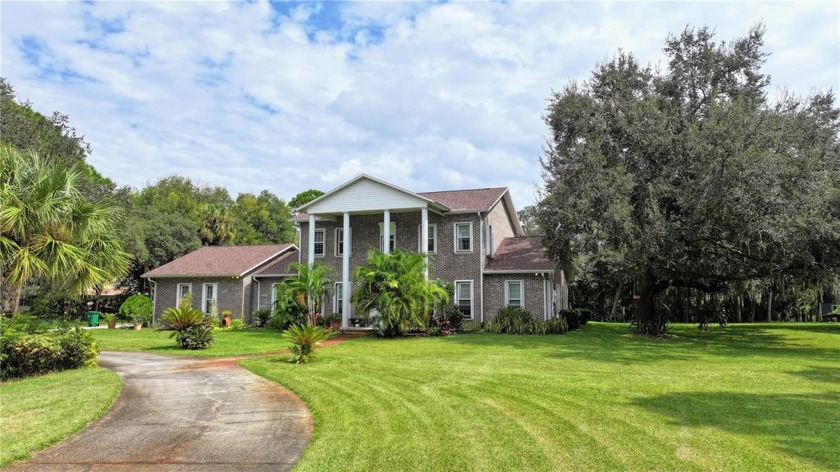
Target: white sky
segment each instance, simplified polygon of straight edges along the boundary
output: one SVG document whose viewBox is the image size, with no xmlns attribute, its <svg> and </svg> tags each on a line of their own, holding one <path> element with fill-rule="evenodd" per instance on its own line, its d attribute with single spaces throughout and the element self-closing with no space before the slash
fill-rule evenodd
<svg viewBox="0 0 840 472">
<path fill-rule="evenodd" d="M 414 191 L 509 186 L 518 208 L 533 203 L 534 187 L 541 182 L 539 158 L 547 129 L 541 118 L 550 93 L 573 79 L 586 79 L 596 62 L 607 59 L 619 48 L 633 52 L 644 62 L 658 62 L 667 33 L 678 33 L 687 25 L 715 27 L 721 41 L 744 35 L 756 21 L 766 23 L 766 51 L 773 53 L 764 70 L 773 77 L 772 88 L 786 87 L 801 95 L 840 84 L 840 2 L 652 2 L 394 3 L 390 2 L 326 3 L 123 2 L 0 2 L 0 73 L 15 86 L 19 99 L 28 99 L 45 115 L 57 110 L 69 114 L 72 123 L 95 148 L 88 162 L 116 182 L 137 187 L 171 174 L 185 175 L 205 184 L 226 186 L 233 194 L 268 189 L 286 200 L 308 187 L 328 190 L 363 171 Z"/>
</svg>

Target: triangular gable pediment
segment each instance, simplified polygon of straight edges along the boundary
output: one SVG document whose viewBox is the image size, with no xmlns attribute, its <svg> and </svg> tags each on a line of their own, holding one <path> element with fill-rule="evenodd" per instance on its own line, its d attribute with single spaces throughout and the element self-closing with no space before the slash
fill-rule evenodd
<svg viewBox="0 0 840 472">
<path fill-rule="evenodd" d="M 432 207 L 442 210 L 449 209 L 432 200 L 385 182 L 366 175 L 360 175 L 313 201 L 297 209 L 312 214 L 325 214 L 347 212 L 362 212 L 387 210 L 414 209 L 428 207 Z"/>
</svg>

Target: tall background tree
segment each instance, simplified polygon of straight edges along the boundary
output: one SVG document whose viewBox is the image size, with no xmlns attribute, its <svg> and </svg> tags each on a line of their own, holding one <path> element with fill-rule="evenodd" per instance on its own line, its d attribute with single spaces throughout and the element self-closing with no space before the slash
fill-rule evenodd
<svg viewBox="0 0 840 472">
<path fill-rule="evenodd" d="M 292 198 L 289 202 L 289 205 L 293 211 L 294 210 L 299 207 L 325 194 L 323 191 L 315 189 L 309 189 L 299 193 Z"/>
<path fill-rule="evenodd" d="M 615 280 L 630 279 L 638 294 L 637 319 L 641 332 L 658 335 L 666 329 L 669 312 L 656 304 L 658 295 L 679 287 L 720 296 L 737 283 L 772 277 L 827 278 L 840 271 L 840 119 L 830 90 L 805 98 L 785 93 L 768 100 L 769 77 L 760 71 L 767 55 L 763 50 L 764 27 L 754 27 L 745 38 L 716 43 L 711 28 L 690 28 L 667 39 L 664 51 L 668 60 L 661 70 L 641 65 L 632 54 L 620 52 L 611 60 L 597 65 L 588 81 L 570 84 L 552 96 L 544 118 L 551 132 L 542 162 L 545 184 L 538 220 L 551 255 L 567 267 L 601 263 L 615 268 Z"/>
</svg>

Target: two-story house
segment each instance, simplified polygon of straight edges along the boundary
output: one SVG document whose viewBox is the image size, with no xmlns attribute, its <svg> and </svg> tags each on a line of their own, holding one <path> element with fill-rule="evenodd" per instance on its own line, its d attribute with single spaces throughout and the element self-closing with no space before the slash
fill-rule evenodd
<svg viewBox="0 0 840 472">
<path fill-rule="evenodd" d="M 525 237 L 507 187 L 416 193 L 366 175 L 360 175 L 298 209 L 299 213 L 294 220 L 299 226 L 299 256 L 302 263 L 318 262 L 332 267 L 333 296 L 324 303 L 324 313 L 342 313 L 342 326 L 346 327 L 350 318 L 356 315 L 351 304 L 352 275 L 356 267 L 365 263 L 368 251 L 374 247 L 388 253 L 396 248 L 423 253 L 428 256 L 427 277 L 455 284 L 454 301 L 470 320 L 483 321 L 495 316 L 499 308 L 509 305 L 521 306 L 544 320 L 567 306 L 567 292 L 562 271 L 546 257 L 539 237 Z"/>
</svg>

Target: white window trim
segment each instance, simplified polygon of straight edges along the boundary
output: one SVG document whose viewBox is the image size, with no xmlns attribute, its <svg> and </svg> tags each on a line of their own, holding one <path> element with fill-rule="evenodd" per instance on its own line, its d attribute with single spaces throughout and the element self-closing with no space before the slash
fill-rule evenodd
<svg viewBox="0 0 840 472">
<path fill-rule="evenodd" d="M 394 243 L 391 251 L 397 250 L 396 226 L 396 222 L 392 221 L 390 223 L 391 230 L 390 233 L 390 237 L 393 238 Z M 379 225 L 380 230 L 379 235 L 379 250 L 384 252 L 384 227 L 382 222 L 380 222 Z"/>
<path fill-rule="evenodd" d="M 468 283 L 470 287 L 469 294 L 470 292 L 470 316 L 464 319 L 472 320 L 475 318 L 474 299 L 474 280 L 455 280 L 455 306 L 460 307 L 460 294 L 458 290 L 458 283 Z"/>
<path fill-rule="evenodd" d="M 277 289 L 280 284 L 279 282 L 271 283 L 270 309 L 272 313 L 273 313 L 276 306 L 277 298 Z"/>
<path fill-rule="evenodd" d="M 433 250 L 428 251 L 429 254 L 437 254 L 438 240 L 437 224 L 433 223 L 429 223 L 428 226 L 431 234 L 433 228 Z M 418 225 L 418 252 L 422 253 L 423 246 L 422 237 L 422 225 Z"/>
<path fill-rule="evenodd" d="M 341 242 L 343 238 L 338 233 L 343 232 L 343 228 L 335 228 L 334 234 L 335 238 L 334 250 L 334 254 L 337 258 L 343 256 L 343 252 L 339 252 L 339 247 Z M 352 229 L 351 227 L 349 232 L 350 246 L 350 256 L 353 253 L 352 248 Z"/>
<path fill-rule="evenodd" d="M 202 286 L 202 306 L 201 308 L 203 313 L 209 314 L 210 312 L 209 310 L 205 311 L 207 308 L 207 301 L 208 303 L 207 294 L 207 286 L 214 286 L 213 293 L 214 299 L 216 302 L 217 308 L 218 310 L 218 283 L 203 283 Z"/>
<path fill-rule="evenodd" d="M 525 305 L 524 300 L 525 300 L 524 289 L 524 280 L 518 279 L 520 280 L 505 280 L 504 286 L 505 306 L 510 306 L 510 293 L 509 288 L 511 283 L 518 283 L 520 286 L 520 305 L 517 306 L 524 309 Z"/>
<path fill-rule="evenodd" d="M 339 295 L 343 295 L 343 282 L 335 282 L 334 285 L 333 308 L 333 313 L 342 313 L 340 311 L 343 307 L 343 303 L 339 303 L 342 301 Z"/>
<path fill-rule="evenodd" d="M 312 242 L 314 250 L 315 257 L 325 257 L 327 244 L 326 237 L 326 232 L 324 228 L 318 229 L 316 227 L 315 231 L 315 237 Z M 320 253 L 317 252 L 317 248 L 314 245 L 317 238 L 317 233 L 321 233 L 323 235 L 322 240 L 322 252 Z"/>
<path fill-rule="evenodd" d="M 176 289 L 176 307 L 180 307 L 182 296 L 181 291 L 181 287 L 186 286 L 189 288 L 188 292 L 191 296 L 192 294 L 192 284 L 190 283 L 178 283 Z"/>
<path fill-rule="evenodd" d="M 473 242 L 473 224 L 470 220 L 470 222 L 457 222 L 453 224 L 453 248 L 455 253 L 472 253 L 474 245 Z M 458 225 L 469 225 L 470 243 L 470 250 L 460 250 L 458 243 Z"/>
</svg>

